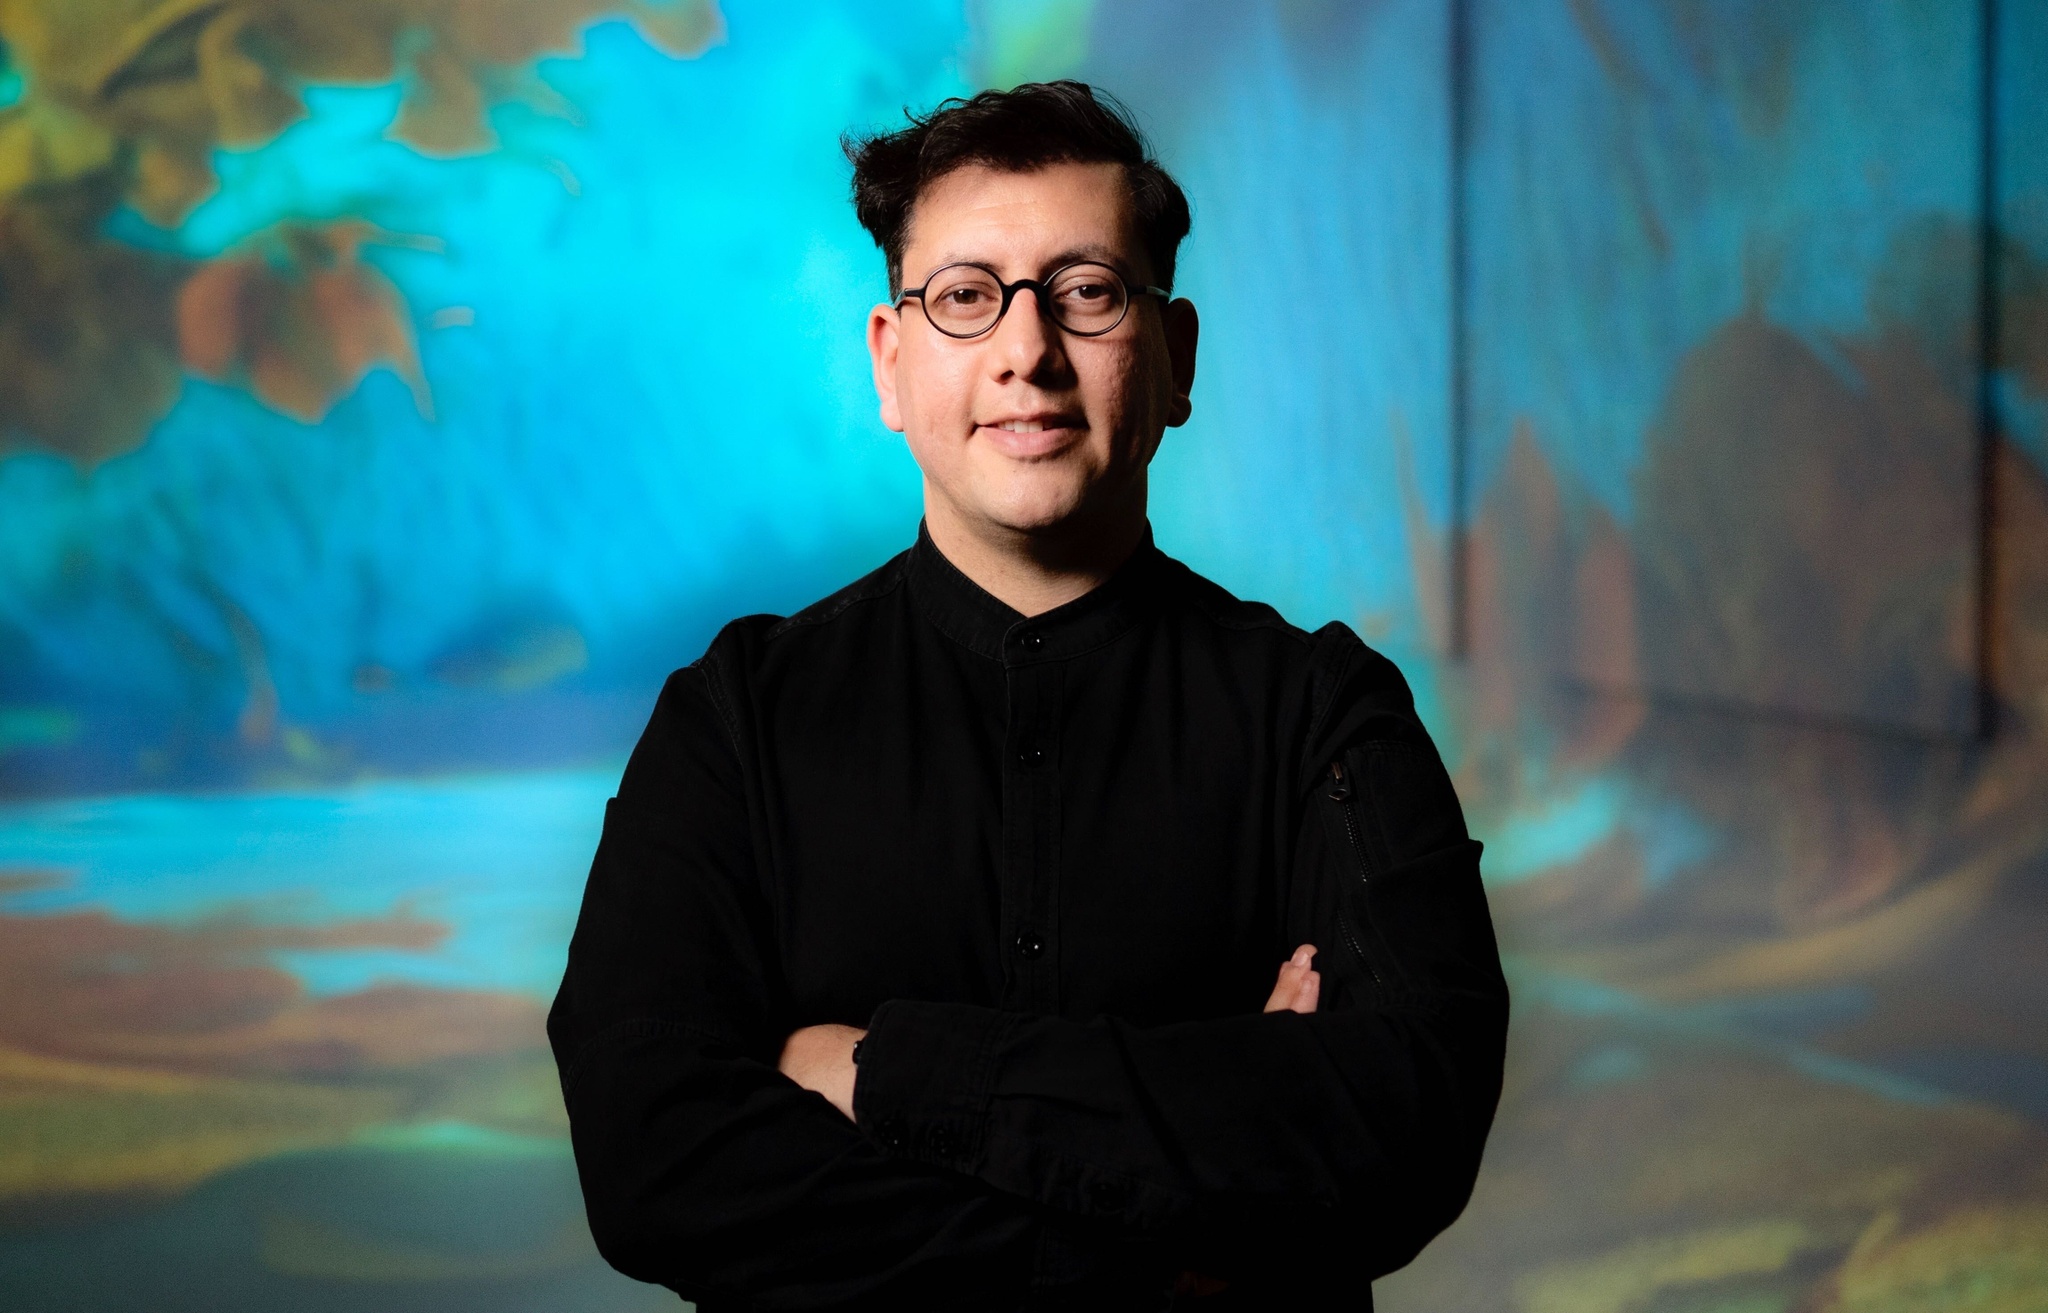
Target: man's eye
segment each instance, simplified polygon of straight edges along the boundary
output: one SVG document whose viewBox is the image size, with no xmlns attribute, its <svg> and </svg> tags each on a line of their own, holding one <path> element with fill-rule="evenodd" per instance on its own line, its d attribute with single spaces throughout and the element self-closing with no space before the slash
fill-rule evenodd
<svg viewBox="0 0 2048 1313">
<path fill-rule="evenodd" d="M 1085 305 L 1108 299 L 1113 294 L 1107 285 L 1096 283 L 1083 283 L 1070 286 L 1062 292 L 1063 298 L 1074 303 Z"/>
<path fill-rule="evenodd" d="M 984 298 L 984 290 L 971 286 L 951 289 L 943 294 L 942 300 L 954 305 L 963 307 L 975 305 Z"/>
</svg>

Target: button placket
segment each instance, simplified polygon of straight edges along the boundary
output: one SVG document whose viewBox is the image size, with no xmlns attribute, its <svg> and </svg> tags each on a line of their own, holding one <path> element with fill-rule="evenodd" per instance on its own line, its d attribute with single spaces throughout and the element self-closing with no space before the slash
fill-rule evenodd
<svg viewBox="0 0 2048 1313">
<path fill-rule="evenodd" d="M 1057 961 L 1058 699 L 1060 664 L 1029 661 L 1029 653 L 1043 645 L 1043 635 L 1023 630 L 1010 637 L 1006 676 L 1009 720 L 1003 771 L 1004 782 L 1003 849 L 1004 869 L 1002 923 L 1009 951 L 1005 955 L 1005 1007 L 1051 1014 L 1058 1010 Z"/>
</svg>

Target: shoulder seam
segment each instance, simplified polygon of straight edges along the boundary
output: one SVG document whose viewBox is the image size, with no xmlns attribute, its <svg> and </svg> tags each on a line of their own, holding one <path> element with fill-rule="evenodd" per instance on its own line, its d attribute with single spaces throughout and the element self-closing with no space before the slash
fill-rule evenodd
<svg viewBox="0 0 2048 1313">
<path fill-rule="evenodd" d="M 1219 627 L 1241 632 L 1264 629 L 1274 630 L 1302 645 L 1311 645 L 1312 636 L 1289 621 L 1268 603 L 1242 599 L 1179 562 L 1174 563 L 1180 567 L 1182 585 L 1192 597 L 1199 612 Z M 1217 594 L 1228 600 L 1228 605 L 1218 605 Z"/>
<path fill-rule="evenodd" d="M 1307 638 L 1312 649 L 1316 646 L 1316 639 L 1329 634 L 1332 641 L 1327 651 L 1312 653 L 1310 669 L 1310 704 L 1309 743 L 1315 743 L 1323 731 L 1333 708 L 1336 693 L 1343 681 L 1344 674 L 1355 658 L 1355 650 L 1366 650 L 1363 641 L 1344 622 L 1332 620 Z"/>
<path fill-rule="evenodd" d="M 701 670 L 715 711 L 728 736 L 729 744 L 737 760 L 743 760 L 737 717 L 723 678 L 723 663 L 718 656 L 718 645 L 715 641 L 698 660 L 692 663 L 690 668 Z"/>
<path fill-rule="evenodd" d="M 888 580 L 866 587 L 856 583 L 835 597 L 816 603 L 780 620 L 765 631 L 762 642 L 770 642 L 799 628 L 821 625 L 836 619 L 856 604 L 875 601 L 887 596 L 902 585 L 903 570 L 885 568 L 889 575 Z"/>
</svg>

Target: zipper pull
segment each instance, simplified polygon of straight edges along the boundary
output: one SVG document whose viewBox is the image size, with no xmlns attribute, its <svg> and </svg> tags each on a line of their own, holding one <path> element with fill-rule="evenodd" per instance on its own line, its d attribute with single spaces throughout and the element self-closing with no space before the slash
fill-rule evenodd
<svg viewBox="0 0 2048 1313">
<path fill-rule="evenodd" d="M 1331 782 L 1327 796 L 1334 801 L 1343 802 L 1350 800 L 1353 795 L 1351 784 L 1345 773 L 1341 759 L 1330 763 Z"/>
</svg>

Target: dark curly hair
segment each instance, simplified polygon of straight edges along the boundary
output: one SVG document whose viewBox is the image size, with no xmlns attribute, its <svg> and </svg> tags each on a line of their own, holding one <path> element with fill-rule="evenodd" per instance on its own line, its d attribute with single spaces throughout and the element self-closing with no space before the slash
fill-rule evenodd
<svg viewBox="0 0 2048 1313">
<path fill-rule="evenodd" d="M 1009 91 L 986 90 L 970 98 L 950 98 L 924 116 L 905 110 L 910 125 L 892 132 L 846 133 L 840 144 L 853 165 L 852 197 L 859 220 L 884 253 L 892 296 L 901 288 L 903 253 L 911 210 L 921 192 L 942 176 L 971 163 L 1020 172 L 1056 163 L 1115 163 L 1124 166 L 1138 232 L 1159 285 L 1171 289 L 1178 245 L 1190 229 L 1190 213 L 1184 191 L 1157 161 L 1128 109 L 1113 97 L 1074 80 L 1022 84 Z"/>
</svg>

